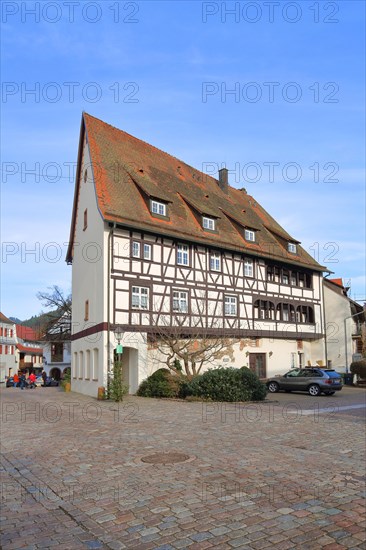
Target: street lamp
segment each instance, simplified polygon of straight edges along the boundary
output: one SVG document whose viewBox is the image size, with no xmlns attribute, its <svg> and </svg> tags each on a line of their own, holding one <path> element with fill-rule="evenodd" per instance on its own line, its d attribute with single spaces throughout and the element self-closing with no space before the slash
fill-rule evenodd
<svg viewBox="0 0 366 550">
<path fill-rule="evenodd" d="M 122 338 L 123 333 L 121 327 L 117 326 L 115 329 L 114 334 L 117 341 L 116 353 L 118 357 L 118 361 L 122 360 L 121 359 L 121 355 L 123 352 L 123 347 L 120 342 Z"/>
<path fill-rule="evenodd" d="M 120 342 L 120 341 L 122 337 L 122 330 L 120 326 L 117 326 L 115 329 L 114 333 L 116 340 L 117 338 L 118 344 L 119 346 Z"/>
</svg>

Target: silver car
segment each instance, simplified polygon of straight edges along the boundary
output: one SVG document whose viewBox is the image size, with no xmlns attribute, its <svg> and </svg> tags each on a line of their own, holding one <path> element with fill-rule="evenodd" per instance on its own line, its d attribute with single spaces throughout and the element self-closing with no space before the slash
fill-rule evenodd
<svg viewBox="0 0 366 550">
<path fill-rule="evenodd" d="M 313 396 L 317 396 L 323 393 L 326 395 L 332 395 L 337 391 L 342 390 L 342 378 L 340 374 L 333 370 L 329 369 L 314 367 L 308 367 L 303 369 L 292 369 L 284 375 L 269 378 L 266 383 L 269 392 L 274 393 L 283 390 L 288 392 L 293 391 L 306 391 Z"/>
</svg>

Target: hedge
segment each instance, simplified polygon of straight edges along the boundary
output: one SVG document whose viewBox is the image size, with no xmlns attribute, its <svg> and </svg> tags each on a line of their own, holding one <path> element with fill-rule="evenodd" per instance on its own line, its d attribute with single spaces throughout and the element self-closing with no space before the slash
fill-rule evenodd
<svg viewBox="0 0 366 550">
<path fill-rule="evenodd" d="M 142 382 L 138 390 L 137 395 L 147 397 L 174 397 L 185 398 L 191 396 L 200 398 L 205 400 L 235 402 L 236 401 L 260 401 L 266 398 L 267 388 L 252 371 L 245 367 L 239 369 L 231 367 L 225 368 L 221 368 L 212 369 L 189 380 L 185 377 L 172 374 L 168 369 L 164 368 L 160 369 L 151 375 L 149 378 Z"/>
</svg>

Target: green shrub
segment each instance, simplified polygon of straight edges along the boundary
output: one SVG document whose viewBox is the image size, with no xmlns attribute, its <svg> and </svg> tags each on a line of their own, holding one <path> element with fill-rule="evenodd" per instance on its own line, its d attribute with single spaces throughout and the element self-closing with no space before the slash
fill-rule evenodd
<svg viewBox="0 0 366 550">
<path fill-rule="evenodd" d="M 63 374 L 61 381 L 61 387 L 62 387 L 65 392 L 66 390 L 67 385 L 71 383 L 71 368 L 67 368 Z"/>
<path fill-rule="evenodd" d="M 243 366 L 240 370 L 242 374 L 243 385 L 251 392 L 251 401 L 259 401 L 264 400 L 267 394 L 267 386 L 261 382 L 256 374 L 252 372 L 249 368 Z"/>
<path fill-rule="evenodd" d="M 122 363 L 117 361 L 113 364 L 113 377 L 110 382 L 110 396 L 115 402 L 119 402 L 123 400 L 123 396 L 128 393 L 128 386 L 124 383 L 122 375 Z"/>
<path fill-rule="evenodd" d="M 356 374 L 358 375 L 360 379 L 365 380 L 366 378 L 366 358 L 362 360 L 353 362 L 350 366 L 350 370 L 352 374 Z"/>
<path fill-rule="evenodd" d="M 179 379 L 179 388 L 178 397 L 182 399 L 193 396 L 194 395 L 192 387 L 192 380 L 188 380 L 186 377 L 184 378 Z"/>
<path fill-rule="evenodd" d="M 190 381 L 186 390 L 186 396 L 191 395 L 215 401 L 226 401 L 230 402 L 239 401 L 259 401 L 264 399 L 267 393 L 267 389 L 265 385 L 261 383 L 255 374 L 245 367 L 239 369 L 231 367 L 227 368 L 220 368 L 209 370 L 201 375 L 194 378 Z"/>
<path fill-rule="evenodd" d="M 185 377 L 172 374 L 168 369 L 162 368 L 153 373 L 151 376 L 141 383 L 137 392 L 138 396 L 148 397 L 171 398 L 177 397 L 184 399 L 194 400 L 198 398 L 216 401 L 261 401 L 266 397 L 267 391 L 266 387 L 251 370 L 245 367 L 239 369 L 231 367 L 212 369 L 207 371 L 201 375 L 196 376 L 190 380 Z"/>
<path fill-rule="evenodd" d="M 137 396 L 149 397 L 170 398 L 179 396 L 180 388 L 180 380 L 178 376 L 174 375 L 166 368 L 160 368 L 144 381 L 140 385 L 137 392 Z"/>
</svg>

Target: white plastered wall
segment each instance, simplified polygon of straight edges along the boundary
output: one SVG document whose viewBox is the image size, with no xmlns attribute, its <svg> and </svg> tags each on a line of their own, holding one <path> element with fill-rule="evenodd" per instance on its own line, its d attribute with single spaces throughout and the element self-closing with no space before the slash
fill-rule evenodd
<svg viewBox="0 0 366 550">
<path fill-rule="evenodd" d="M 72 335 L 84 330 L 92 330 L 94 326 L 106 321 L 106 287 L 104 283 L 106 279 L 107 265 L 106 251 L 108 236 L 104 222 L 98 208 L 93 173 L 91 165 L 88 144 L 84 141 L 80 176 L 81 180 L 77 205 L 74 252 L 72 274 L 72 293 L 73 299 L 72 322 Z M 72 390 L 96 397 L 98 392 L 98 387 L 104 385 L 107 360 L 106 333 L 102 331 L 97 333 L 87 335 L 72 341 L 71 352 L 72 378 Z M 88 300 L 88 320 L 85 319 L 85 304 Z M 87 209 L 87 226 L 84 230 L 84 213 Z M 85 169 L 88 173 L 84 182 Z"/>
<path fill-rule="evenodd" d="M 326 336 L 328 360 L 332 360 L 331 367 L 341 372 L 345 372 L 346 362 L 346 339 L 347 345 L 348 365 L 352 360 L 353 345 L 352 340 L 353 321 L 350 317 L 351 314 L 350 303 L 347 297 L 340 294 L 324 284 L 324 297 L 326 324 Z"/>
</svg>

